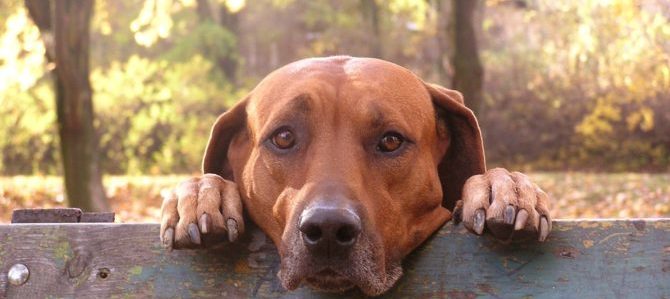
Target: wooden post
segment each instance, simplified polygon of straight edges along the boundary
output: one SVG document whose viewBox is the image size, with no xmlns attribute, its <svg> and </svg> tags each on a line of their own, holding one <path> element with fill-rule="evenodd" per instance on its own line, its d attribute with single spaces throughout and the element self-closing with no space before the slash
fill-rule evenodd
<svg viewBox="0 0 670 299">
<path fill-rule="evenodd" d="M 11 223 L 113 223 L 115 215 L 113 212 L 84 212 L 80 209 L 74 208 L 38 209 L 18 209 L 13 211 Z"/>
</svg>

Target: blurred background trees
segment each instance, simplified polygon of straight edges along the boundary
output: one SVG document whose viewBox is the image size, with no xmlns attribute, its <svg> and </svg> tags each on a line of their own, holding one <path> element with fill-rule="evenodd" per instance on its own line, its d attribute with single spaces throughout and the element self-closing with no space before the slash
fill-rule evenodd
<svg viewBox="0 0 670 299">
<path fill-rule="evenodd" d="M 56 1 L 26 0 L 25 5 L 34 23 L 38 27 L 44 43 L 46 61 L 53 66 L 51 72 L 52 86 L 55 91 L 56 112 L 64 179 L 69 205 L 88 211 L 105 211 L 109 209 L 103 184 L 99 160 L 98 137 L 93 123 L 94 117 L 91 85 L 89 79 L 89 30 L 93 4 L 93 0 L 68 0 Z"/>
<path fill-rule="evenodd" d="M 160 174 L 197 172 L 210 126 L 215 117 L 236 101 L 269 72 L 289 62 L 305 57 L 341 54 L 379 57 L 408 67 L 427 80 L 470 93 L 458 83 L 459 62 L 468 63 L 473 51 L 454 42 L 463 34 L 478 48 L 483 71 L 474 71 L 483 81 L 478 114 L 484 132 L 489 165 L 538 170 L 670 171 L 670 2 L 666 0 L 590 0 L 586 1 L 502 0 L 477 1 L 477 6 L 462 8 L 453 4 L 472 1 L 424 0 L 255 0 L 137 0 L 95 1 L 90 32 L 90 75 L 95 113 L 94 126 L 99 142 L 101 167 L 106 174 Z M 0 171 L 3 175 L 26 174 L 62 174 L 53 86 L 48 75 L 55 65 L 46 60 L 44 43 L 22 0 L 0 1 Z M 472 29 L 458 27 L 459 9 L 470 9 Z M 468 85 L 477 79 L 463 78 Z"/>
<path fill-rule="evenodd" d="M 475 28 L 479 28 L 482 21 L 475 18 L 475 12 L 478 6 L 479 0 L 454 0 L 452 6 L 452 12 L 451 16 L 453 25 L 451 29 L 453 37 L 451 45 L 454 49 L 451 61 L 454 70 L 451 88 L 459 91 L 463 94 L 464 100 L 466 105 L 478 115 L 482 104 L 483 67 L 479 55 L 477 36 Z"/>
</svg>

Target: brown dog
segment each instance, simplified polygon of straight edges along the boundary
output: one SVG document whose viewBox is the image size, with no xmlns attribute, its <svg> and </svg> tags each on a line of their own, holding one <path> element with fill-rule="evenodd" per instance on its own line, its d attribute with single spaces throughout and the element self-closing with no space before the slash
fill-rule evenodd
<svg viewBox="0 0 670 299">
<path fill-rule="evenodd" d="M 462 96 L 458 92 L 424 82 L 408 70 L 394 64 L 377 59 L 341 57 L 302 59 L 270 74 L 245 98 L 217 119 L 213 127 L 203 162 L 203 175 L 180 184 L 165 200 L 162 207 L 161 240 L 167 248 L 190 248 L 201 244 L 201 235 L 227 235 L 232 242 L 244 231 L 243 209 L 277 246 L 281 259 L 280 281 L 288 289 L 296 289 L 302 281 L 322 290 L 337 291 L 358 287 L 368 295 L 377 295 L 389 290 L 402 274 L 401 260 L 453 216 L 450 210 L 473 232 L 481 235 L 485 229 L 502 240 L 526 235 L 545 240 L 551 228 L 547 195 L 521 173 L 497 169 L 486 171 L 480 130 L 472 112 L 464 106 Z"/>
</svg>

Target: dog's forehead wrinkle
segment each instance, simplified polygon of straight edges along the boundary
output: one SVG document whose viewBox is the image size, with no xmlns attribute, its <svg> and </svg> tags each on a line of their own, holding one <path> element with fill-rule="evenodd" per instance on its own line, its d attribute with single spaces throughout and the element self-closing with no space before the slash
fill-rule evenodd
<svg viewBox="0 0 670 299">
<path fill-rule="evenodd" d="M 312 97 L 309 93 L 298 93 L 297 95 L 278 99 L 270 97 L 260 98 L 248 107 L 248 113 L 255 115 L 250 119 L 254 122 L 251 124 L 252 130 L 257 130 L 259 139 L 265 137 L 280 126 L 289 124 L 295 126 L 300 126 L 309 116 L 314 108 L 314 104 Z M 258 142 L 262 140 L 253 139 Z"/>
<path fill-rule="evenodd" d="M 311 110 L 311 99 L 309 94 L 305 93 L 301 93 L 292 99 L 291 103 L 292 107 L 291 110 L 297 111 L 305 113 L 309 113 Z"/>
<path fill-rule="evenodd" d="M 305 92 L 301 92 L 294 96 L 290 96 L 288 101 L 277 102 L 276 104 L 280 106 L 280 109 L 275 110 L 282 116 L 288 113 L 288 116 L 292 116 L 296 114 L 304 115 L 308 114 L 312 111 L 313 107 L 312 101 L 312 97 L 309 93 Z"/>
<path fill-rule="evenodd" d="M 311 113 L 321 113 L 326 111 L 321 111 L 331 99 L 336 98 L 339 83 L 325 78 L 311 77 L 294 79 L 285 82 L 281 81 L 282 89 L 278 90 L 274 87 L 264 88 L 260 88 L 253 102 L 255 109 L 259 116 L 265 116 L 264 121 L 270 120 L 274 117 L 289 114 L 301 113 L 305 115 Z"/>
<path fill-rule="evenodd" d="M 368 109 L 371 121 L 370 121 L 372 129 L 377 129 L 382 127 L 386 124 L 386 120 L 384 114 L 377 105 L 373 104 L 372 104 L 368 106 Z"/>
</svg>

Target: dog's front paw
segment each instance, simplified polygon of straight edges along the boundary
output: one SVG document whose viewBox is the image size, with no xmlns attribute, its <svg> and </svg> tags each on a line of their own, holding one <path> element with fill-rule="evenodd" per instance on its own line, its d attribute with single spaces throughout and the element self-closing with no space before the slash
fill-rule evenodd
<svg viewBox="0 0 670 299">
<path fill-rule="evenodd" d="M 485 229 L 497 238 L 505 240 L 522 238 L 530 236 L 536 238 L 540 241 L 544 241 L 550 232 L 552 223 L 549 211 L 549 196 L 536 185 L 524 174 L 517 172 L 510 172 L 501 168 L 495 168 L 481 175 L 477 175 L 468 179 L 464 185 L 462 200 L 458 201 L 454 211 L 456 223 L 462 221 L 467 229 L 477 234 L 482 234 Z"/>
<path fill-rule="evenodd" d="M 216 174 L 206 174 L 180 183 L 175 189 L 164 192 L 161 213 L 161 223 L 160 236 L 163 246 L 168 249 L 197 248 L 221 242 L 227 234 L 228 241 L 235 241 L 244 230 L 244 224 L 242 216 L 242 203 L 236 183 L 224 179 Z"/>
</svg>

